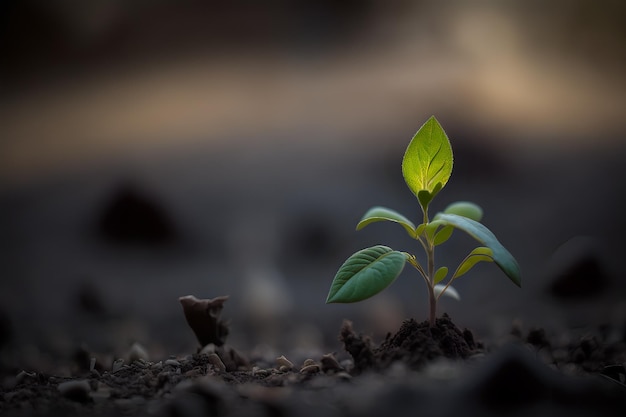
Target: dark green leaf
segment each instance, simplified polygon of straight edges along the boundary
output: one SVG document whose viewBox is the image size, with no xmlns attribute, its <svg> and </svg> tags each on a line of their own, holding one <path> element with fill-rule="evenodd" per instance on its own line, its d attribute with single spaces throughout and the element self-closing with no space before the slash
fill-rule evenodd
<svg viewBox="0 0 626 417">
<path fill-rule="evenodd" d="M 499 242 L 495 236 L 487 227 L 480 223 L 463 216 L 452 214 L 440 213 L 434 218 L 437 220 L 464 231 L 487 247 L 492 250 L 492 256 L 494 261 L 500 268 L 517 286 L 521 286 L 521 272 L 518 263 L 506 248 Z"/>
<path fill-rule="evenodd" d="M 401 273 L 408 258 L 407 254 L 392 249 L 382 245 L 378 245 L 361 250 L 349 257 L 339 269 L 333 281 L 327 298 L 326 303 L 349 303 L 364 300 L 378 293 L 390 285 Z"/>
<path fill-rule="evenodd" d="M 363 217 L 357 225 L 356 229 L 359 230 L 372 223 L 382 221 L 390 221 L 398 223 L 404 227 L 408 234 L 412 237 L 416 236 L 415 226 L 409 219 L 393 210 L 383 207 L 373 207 L 365 213 Z"/>
</svg>

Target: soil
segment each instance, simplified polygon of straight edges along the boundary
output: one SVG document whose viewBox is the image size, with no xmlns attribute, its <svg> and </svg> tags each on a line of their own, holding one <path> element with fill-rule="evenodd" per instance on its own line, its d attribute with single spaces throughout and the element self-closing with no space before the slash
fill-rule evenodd
<svg viewBox="0 0 626 417">
<path fill-rule="evenodd" d="M 356 333 L 350 321 L 344 321 L 338 336 L 349 356 L 339 361 L 340 354 L 331 353 L 294 364 L 285 357 L 273 358 L 251 357 L 226 345 L 209 344 L 196 353 L 149 362 L 142 347 L 135 346 L 127 363 L 117 359 L 108 370 L 96 359 L 97 353 L 82 351 L 75 359 L 82 369 L 71 376 L 62 376 L 25 369 L 11 376 L 3 369 L 4 379 L 0 397 L 0 414 L 4 416 L 96 415 L 101 416 L 195 416 L 206 415 L 229 416 L 265 416 L 314 415 L 347 416 L 412 415 L 418 410 L 431 414 L 496 415 L 623 415 L 626 410 L 626 333 L 619 336 L 605 328 L 564 344 L 563 338 L 550 339 L 541 328 L 525 330 L 514 324 L 506 338 L 498 342 L 485 343 L 477 341 L 469 329 L 460 330 L 445 313 L 431 328 L 427 321 L 406 320 L 395 335 L 389 334 L 378 346 L 370 337 Z M 219 314 L 207 315 L 207 322 L 219 323 Z M 220 309 L 223 298 L 207 300 L 212 308 L 218 299 Z"/>
</svg>

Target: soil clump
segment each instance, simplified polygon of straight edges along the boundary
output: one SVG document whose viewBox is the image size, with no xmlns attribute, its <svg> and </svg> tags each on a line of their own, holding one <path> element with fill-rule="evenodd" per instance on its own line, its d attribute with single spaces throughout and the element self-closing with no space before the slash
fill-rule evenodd
<svg viewBox="0 0 626 417">
<path fill-rule="evenodd" d="M 354 333 L 351 321 L 345 321 L 340 332 L 340 341 L 344 344 L 344 348 L 354 358 L 354 372 L 359 373 L 368 369 L 379 370 L 387 369 L 394 362 L 401 361 L 413 370 L 418 370 L 431 361 L 440 357 L 451 359 L 465 359 L 474 354 L 483 352 L 482 344 L 475 342 L 472 332 L 467 329 L 461 331 L 452 321 L 448 315 L 444 314 L 441 318 L 436 319 L 435 325 L 431 327 L 428 321 L 418 322 L 413 319 L 405 320 L 397 333 L 393 335 L 389 333 L 383 343 L 378 347 L 373 346 L 370 338 Z"/>
</svg>

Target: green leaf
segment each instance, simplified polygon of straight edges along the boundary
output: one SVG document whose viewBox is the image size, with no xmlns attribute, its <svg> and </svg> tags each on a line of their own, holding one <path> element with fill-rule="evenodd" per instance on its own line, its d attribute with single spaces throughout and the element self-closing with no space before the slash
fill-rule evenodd
<svg viewBox="0 0 626 417">
<path fill-rule="evenodd" d="M 441 222 L 433 221 L 431 222 L 430 222 L 426 225 L 425 226 L 423 230 L 425 235 L 429 240 L 433 240 L 436 232 L 437 232 L 438 228 L 443 225 Z"/>
<path fill-rule="evenodd" d="M 357 252 L 350 256 L 339 269 L 333 281 L 325 303 L 349 303 L 364 300 L 378 293 L 390 285 L 400 274 L 409 256 L 402 252 L 396 251 L 386 246 L 378 245 Z"/>
<path fill-rule="evenodd" d="M 480 222 L 483 216 L 483 211 L 481 207 L 475 204 L 470 202 L 463 201 L 450 204 L 443 212 L 449 214 L 454 214 L 469 218 L 475 221 Z"/>
<path fill-rule="evenodd" d="M 460 301 L 460 296 L 458 292 L 454 287 L 450 286 L 447 287 L 447 288 L 443 285 L 435 285 L 434 290 L 435 296 L 438 300 L 442 295 L 447 296 L 453 298 L 458 301 Z"/>
<path fill-rule="evenodd" d="M 422 207 L 426 207 L 438 192 L 446 185 L 452 172 L 453 160 L 452 149 L 446 134 L 433 115 L 424 124 L 413 137 L 405 152 L 402 163 L 402 170 L 405 181 L 410 190 L 417 196 Z"/>
<path fill-rule="evenodd" d="M 371 223 L 382 221 L 390 221 L 398 223 L 403 226 L 409 235 L 415 238 L 416 234 L 415 226 L 409 219 L 393 210 L 383 207 L 376 206 L 368 210 L 356 226 L 356 230 L 360 230 Z"/>
<path fill-rule="evenodd" d="M 479 247 L 475 249 L 464 259 L 455 272 L 452 278 L 453 280 L 463 275 L 468 272 L 471 268 L 479 262 L 494 262 L 492 250 L 487 247 Z"/>
<path fill-rule="evenodd" d="M 451 236 L 454 230 L 453 226 L 447 225 L 440 229 L 435 235 L 433 241 L 435 246 L 440 245 L 446 242 Z"/>
<path fill-rule="evenodd" d="M 440 213 L 434 219 L 464 231 L 491 250 L 493 260 L 500 268 L 517 286 L 521 286 L 521 272 L 518 263 L 508 250 L 501 244 L 490 230 L 482 224 L 466 217 L 454 214 Z"/>
<path fill-rule="evenodd" d="M 448 272 L 448 268 L 446 267 L 441 267 L 439 268 L 438 268 L 434 275 L 434 278 L 433 283 L 436 284 L 442 281 L 446 276 Z"/>
</svg>

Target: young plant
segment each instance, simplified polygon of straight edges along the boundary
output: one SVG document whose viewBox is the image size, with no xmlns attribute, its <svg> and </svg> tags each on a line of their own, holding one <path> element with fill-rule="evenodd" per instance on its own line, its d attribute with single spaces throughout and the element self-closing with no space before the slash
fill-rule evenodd
<svg viewBox="0 0 626 417">
<path fill-rule="evenodd" d="M 326 303 L 348 303 L 360 301 L 373 296 L 389 286 L 399 275 L 407 262 L 419 272 L 428 287 L 429 303 L 429 321 L 432 327 L 435 323 L 437 300 L 444 295 L 459 299 L 458 292 L 451 286 L 452 282 L 466 273 L 479 262 L 494 262 L 517 286 L 521 286 L 521 273 L 515 258 L 504 248 L 489 229 L 480 223 L 483 214 L 481 207 L 469 202 L 455 202 L 430 219 L 428 209 L 433 199 L 447 183 L 451 175 L 453 163 L 452 149 L 447 136 L 433 115 L 417 132 L 409 144 L 402 161 L 402 172 L 406 183 L 417 199 L 422 211 L 422 223 L 416 226 L 409 219 L 393 210 L 382 207 L 374 207 L 367 211 L 356 227 L 357 231 L 377 221 L 390 221 L 400 224 L 412 238 L 418 241 L 427 256 L 425 266 L 419 263 L 415 255 L 378 245 L 361 250 L 349 257 L 339 269 L 331 285 Z M 466 256 L 445 283 L 449 270 L 446 266 L 435 267 L 435 248 L 448 240 L 455 228 L 462 230 L 481 243 Z"/>
</svg>

